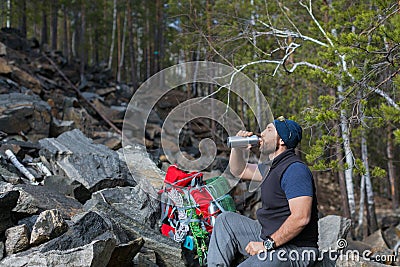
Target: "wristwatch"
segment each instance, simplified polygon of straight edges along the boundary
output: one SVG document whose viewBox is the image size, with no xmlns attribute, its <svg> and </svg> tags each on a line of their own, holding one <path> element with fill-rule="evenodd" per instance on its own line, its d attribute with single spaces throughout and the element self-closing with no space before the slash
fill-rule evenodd
<svg viewBox="0 0 400 267">
<path fill-rule="evenodd" d="M 267 235 L 266 240 L 263 241 L 263 245 L 266 250 L 266 251 L 270 251 L 275 249 L 276 245 L 275 247 L 275 242 L 269 235 L 268 237 Z"/>
</svg>

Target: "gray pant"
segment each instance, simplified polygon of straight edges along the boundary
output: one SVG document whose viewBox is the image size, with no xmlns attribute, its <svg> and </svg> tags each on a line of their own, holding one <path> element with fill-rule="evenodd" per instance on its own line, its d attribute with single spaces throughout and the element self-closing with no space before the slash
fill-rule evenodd
<svg viewBox="0 0 400 267">
<path fill-rule="evenodd" d="M 207 263 L 209 267 L 216 266 L 226 267 L 231 266 L 231 262 L 236 258 L 238 252 L 248 258 L 239 265 L 240 267 L 251 266 L 312 266 L 318 255 L 318 249 L 307 247 L 297 247 L 293 245 L 285 245 L 278 248 L 277 250 L 252 256 L 245 251 L 247 244 L 252 241 L 263 241 L 260 237 L 261 229 L 261 224 L 257 221 L 233 212 L 227 212 L 221 214 L 217 217 L 211 238 L 208 250 Z"/>
</svg>

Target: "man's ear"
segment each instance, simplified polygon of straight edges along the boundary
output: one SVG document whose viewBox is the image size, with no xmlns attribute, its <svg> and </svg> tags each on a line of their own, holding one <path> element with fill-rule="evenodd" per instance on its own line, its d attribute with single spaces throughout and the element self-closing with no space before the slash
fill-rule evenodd
<svg viewBox="0 0 400 267">
<path fill-rule="evenodd" d="M 279 143 L 281 146 L 285 146 L 285 145 L 284 141 L 280 138 L 279 139 Z"/>
</svg>

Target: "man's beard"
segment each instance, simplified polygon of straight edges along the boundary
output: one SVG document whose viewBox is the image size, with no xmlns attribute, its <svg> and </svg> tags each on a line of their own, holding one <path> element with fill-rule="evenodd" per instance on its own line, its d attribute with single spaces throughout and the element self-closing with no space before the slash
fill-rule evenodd
<svg viewBox="0 0 400 267">
<path fill-rule="evenodd" d="M 276 140 L 275 144 L 271 143 L 263 143 L 263 145 L 264 146 L 260 147 L 261 153 L 268 155 L 272 153 L 273 153 L 279 149 L 279 137 L 277 137 Z"/>
</svg>

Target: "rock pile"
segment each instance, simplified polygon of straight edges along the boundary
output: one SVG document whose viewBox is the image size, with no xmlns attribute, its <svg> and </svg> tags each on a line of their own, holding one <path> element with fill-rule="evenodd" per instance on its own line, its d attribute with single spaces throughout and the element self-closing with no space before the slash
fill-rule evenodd
<svg viewBox="0 0 400 267">
<path fill-rule="evenodd" d="M 129 173 L 126 163 L 118 153 L 101 144 L 95 144 L 79 130 L 72 130 L 57 137 L 40 139 L 38 148 L 29 148 L 29 154 L 15 144 L 3 144 L 0 150 L 4 150 L 4 146 L 15 150 L 15 154 L 24 156 L 37 155 L 31 162 L 43 163 L 52 175 L 46 176 L 36 169 L 35 176 L 40 185 L 31 185 L 28 179 L 21 176 L 6 159 L 2 152 L 0 179 L 0 198 L 1 206 L 0 229 L 3 242 L 0 242 L 5 258 L 0 262 L 0 266 L 140 266 L 141 262 L 152 262 L 153 266 L 184 266 L 181 249 L 178 244 L 160 234 L 157 223 L 160 216 L 160 202 L 141 188 L 150 186 L 142 183 L 147 179 L 138 173 L 134 177 Z M 150 161 L 145 174 L 163 179 L 162 172 L 158 171 L 152 174 L 150 170 L 158 168 Z M 4 175 L 8 177 L 17 176 L 14 183 L 5 182 Z M 35 169 L 28 167 L 33 173 Z"/>
</svg>

